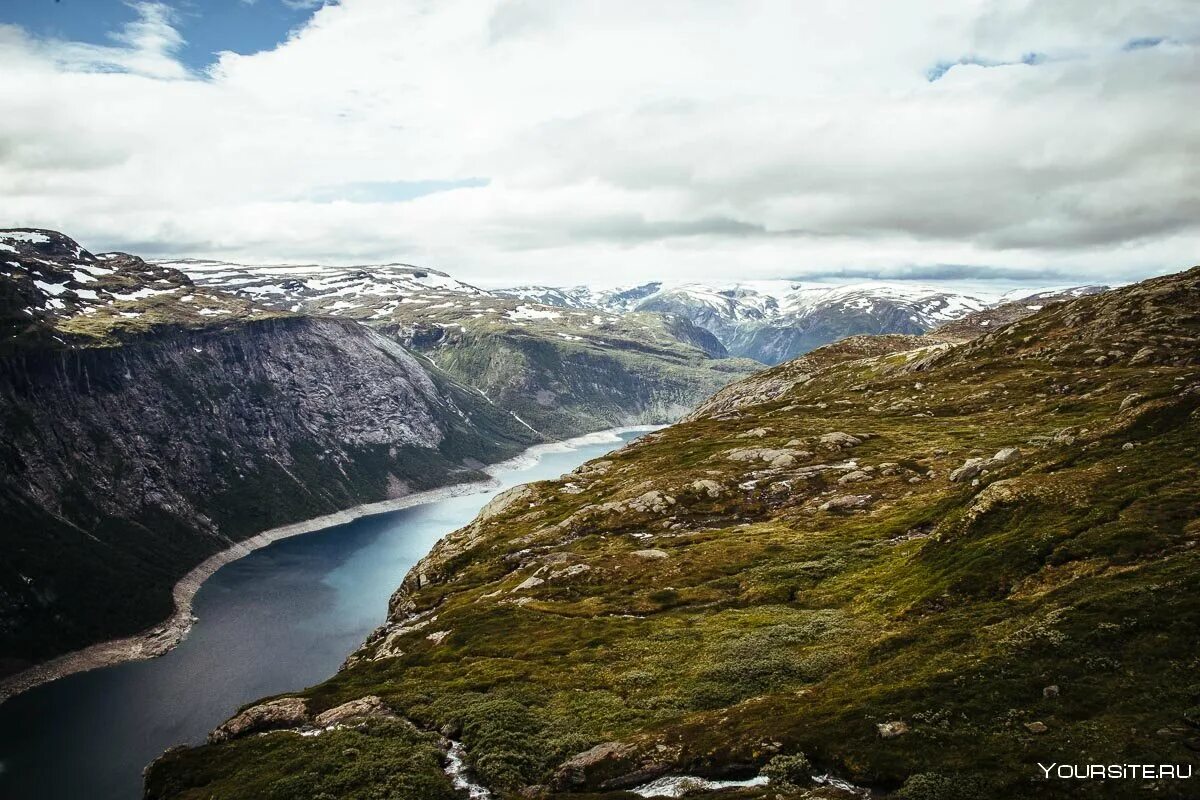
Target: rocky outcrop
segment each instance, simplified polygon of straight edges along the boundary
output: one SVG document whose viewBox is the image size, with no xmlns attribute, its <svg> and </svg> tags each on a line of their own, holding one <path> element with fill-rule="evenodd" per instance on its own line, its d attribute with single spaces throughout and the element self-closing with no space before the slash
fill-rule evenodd
<svg viewBox="0 0 1200 800">
<path fill-rule="evenodd" d="M 969 458 L 959 467 L 949 473 L 949 480 L 953 482 L 969 481 L 989 470 L 994 469 L 1019 460 L 1021 451 L 1015 447 L 1007 447 L 1000 450 L 993 456 L 987 459 L 979 457 Z"/>
<path fill-rule="evenodd" d="M 246 709 L 224 723 L 210 733 L 208 739 L 210 743 L 217 743 L 268 730 L 292 728 L 305 724 L 309 721 L 307 706 L 304 699 L 296 697 L 286 697 L 256 705 Z"/>
<path fill-rule="evenodd" d="M 315 716 L 314 721 L 315 725 L 323 728 L 355 722 L 360 722 L 367 719 L 392 718 L 396 716 L 383 702 L 378 696 L 370 695 L 348 702 L 325 711 Z"/>
</svg>

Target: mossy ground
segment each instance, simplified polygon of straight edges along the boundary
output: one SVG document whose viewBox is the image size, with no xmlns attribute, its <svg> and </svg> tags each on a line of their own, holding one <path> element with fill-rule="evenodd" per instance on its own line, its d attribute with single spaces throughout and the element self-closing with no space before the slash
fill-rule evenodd
<svg viewBox="0 0 1200 800">
<path fill-rule="evenodd" d="M 1200 743 L 1200 553 L 1200 493 L 1194 277 L 1171 329 L 1176 340 L 1154 362 L 1130 364 L 1133 318 L 1115 320 L 1107 334 L 1067 329 L 1064 312 L 1045 312 L 999 336 L 916 363 L 902 355 L 830 364 L 774 400 L 676 425 L 558 481 L 536 484 L 531 495 L 458 534 L 409 579 L 395 607 L 393 628 L 420 619 L 426 626 L 401 636 L 399 656 L 380 658 L 374 640 L 351 667 L 304 693 L 315 712 L 372 693 L 425 729 L 450 731 L 464 742 L 478 777 L 505 798 L 532 784 L 568 789 L 556 771 L 569 757 L 603 741 L 626 742 L 633 754 L 586 773 L 572 791 L 597 790 L 649 763 L 682 775 L 748 775 L 778 754 L 804 753 L 815 767 L 887 793 L 909 782 L 905 797 L 1195 797 L 1188 781 L 1044 781 L 1037 763 L 1196 763 Z M 169 755 L 148 776 L 150 797 L 246 797 L 237 784 L 250 763 L 275 776 L 310 745 L 299 737 L 275 734 L 281 752 L 262 760 L 254 738 Z M 1014 445 L 1022 452 L 1017 462 L 993 465 L 975 481 L 948 481 L 951 469 Z M 744 448 L 791 449 L 797 463 L 780 466 L 728 457 Z M 870 495 L 865 509 L 847 512 L 821 510 L 825 501 L 843 495 Z M 812 470 L 850 460 L 874 469 L 862 482 L 838 483 L 851 468 Z M 850 433 L 862 443 L 837 452 L 823 448 L 821 434 Z M 316 797 L 345 777 L 336 769 L 295 796 Z M 674 501 L 658 511 L 636 500 L 656 490 Z M 903 720 L 909 732 L 884 739 L 876 725 Z M 1095 347 L 1124 354 L 1112 364 L 1095 364 Z M 772 789 L 739 791 L 742 797 L 776 796 Z M 535 575 L 545 583 L 517 588 Z"/>
</svg>

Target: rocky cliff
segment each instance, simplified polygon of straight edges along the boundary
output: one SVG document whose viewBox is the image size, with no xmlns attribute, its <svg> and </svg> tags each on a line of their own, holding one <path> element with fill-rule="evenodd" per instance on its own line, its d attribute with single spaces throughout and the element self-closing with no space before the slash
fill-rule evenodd
<svg viewBox="0 0 1200 800">
<path fill-rule="evenodd" d="M 120 343 L 69 348 L 56 327 L 35 331 L 44 342 L 25 341 L 0 359 L 0 543 L 0 653 L 6 673 L 74 647 L 144 628 L 171 613 L 171 585 L 202 559 L 266 528 L 445 484 L 483 478 L 479 466 L 509 456 L 542 437 L 387 338 L 351 321 L 269 315 L 249 319 L 228 315 L 191 325 L 163 322 L 152 328 L 123 332 Z"/>
</svg>

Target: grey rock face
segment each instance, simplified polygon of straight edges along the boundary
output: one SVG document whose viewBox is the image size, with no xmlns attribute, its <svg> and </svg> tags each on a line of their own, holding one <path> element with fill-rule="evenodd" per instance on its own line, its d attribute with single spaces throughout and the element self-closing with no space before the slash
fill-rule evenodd
<svg viewBox="0 0 1200 800">
<path fill-rule="evenodd" d="M 146 628 L 171 613 L 171 584 L 206 557 L 264 529 L 483 475 L 462 465 L 464 456 L 495 462 L 533 442 L 536 436 L 506 413 L 445 378 L 433 376 L 396 342 L 351 321 L 286 317 L 147 336 L 122 346 L 65 350 L 27 348 L 0 362 L 0 517 L 5 521 L 0 541 L 7 555 L 0 564 L 0 656 L 29 663 L 93 641 Z"/>
</svg>

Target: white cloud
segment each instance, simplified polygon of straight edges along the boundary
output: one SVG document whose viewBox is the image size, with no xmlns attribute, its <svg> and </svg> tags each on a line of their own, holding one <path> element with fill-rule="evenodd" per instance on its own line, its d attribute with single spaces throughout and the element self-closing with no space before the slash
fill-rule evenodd
<svg viewBox="0 0 1200 800">
<path fill-rule="evenodd" d="M 5 221 L 61 228 L 92 246 L 242 258 L 353 261 L 394 259 L 439 265 L 469 280 L 609 281 L 690 275 L 754 277 L 945 264 L 1005 267 L 1005 273 L 1055 271 L 1085 280 L 1110 280 L 1191 265 L 1200 245 L 1200 122 L 1192 111 L 1200 69 L 1200 23 L 1189 1 L 1109 2 L 837 3 L 555 0 L 348 0 L 316 10 L 311 22 L 274 51 L 248 56 L 224 53 L 206 76 L 192 76 L 172 57 L 181 41 L 164 6 L 143 3 L 141 20 L 106 48 L 33 40 L 14 27 L 0 27 L 0 164 Z M 434 193 L 403 202 L 362 202 L 361 185 L 470 182 L 486 185 Z M 930 68 L 963 60 L 1007 66 L 956 65 L 930 83 Z M 1126 49 L 1131 39 L 1169 37 L 1155 46 Z M 341 185 L 355 202 L 326 202 Z M 1020 63 L 1031 52 L 1047 56 L 1036 66 Z"/>
</svg>

